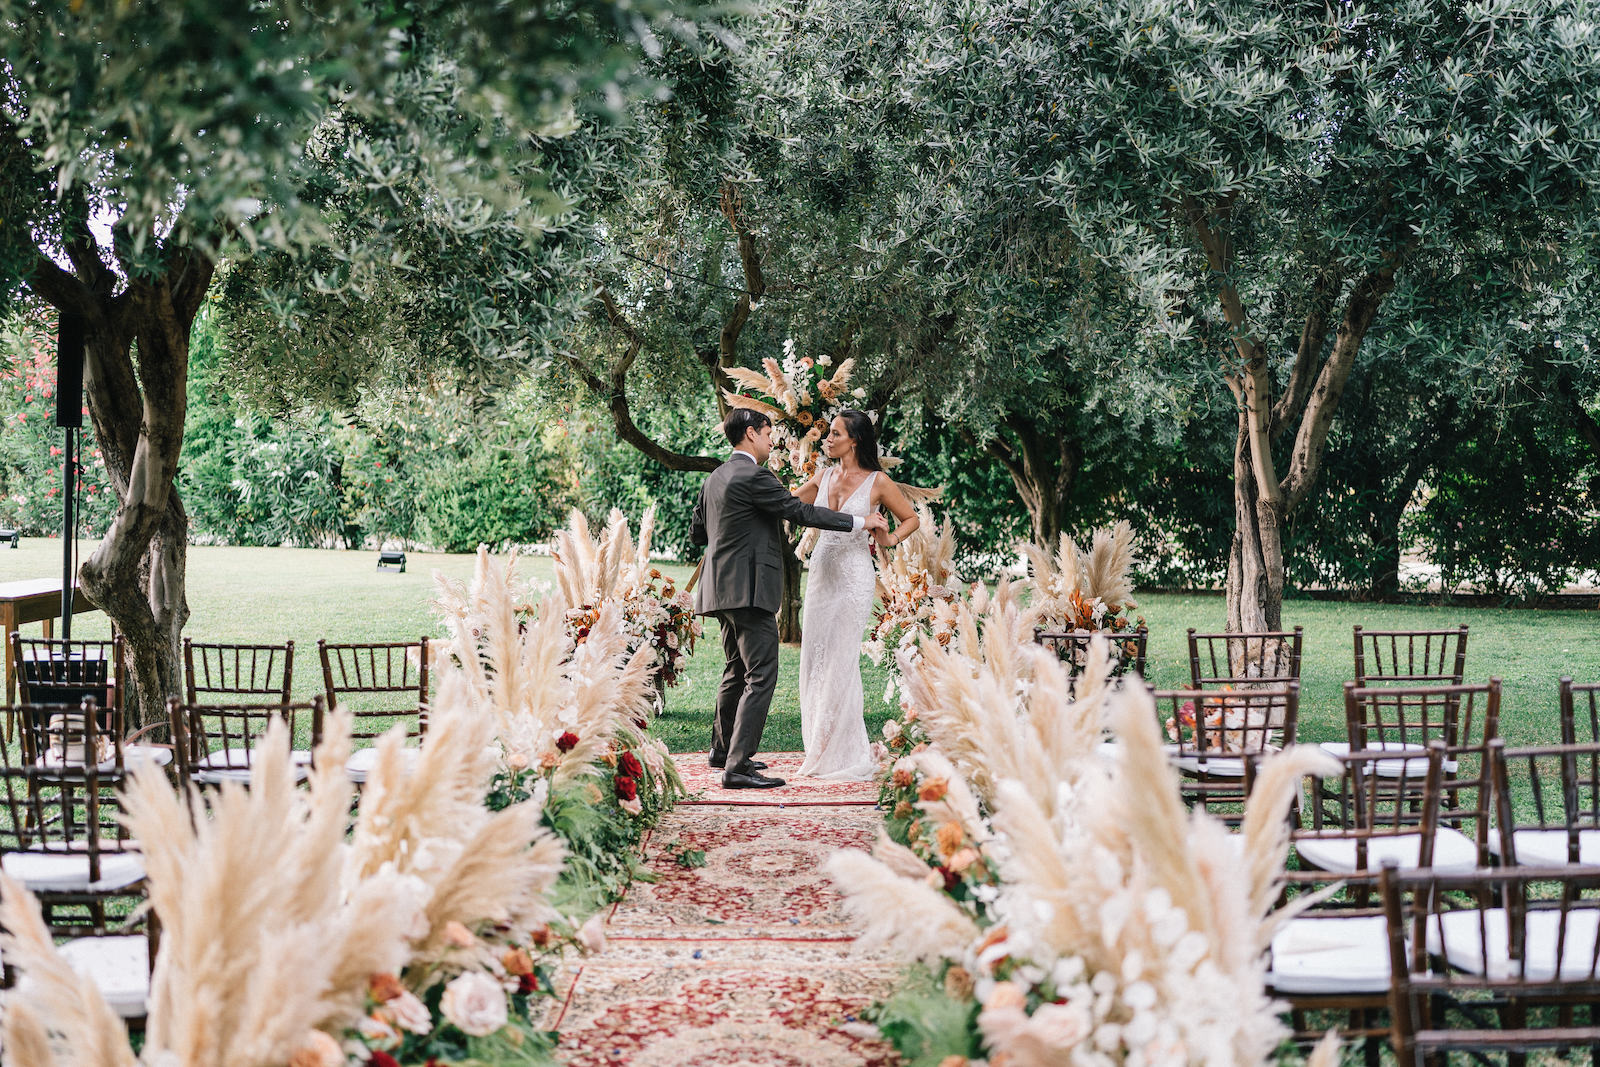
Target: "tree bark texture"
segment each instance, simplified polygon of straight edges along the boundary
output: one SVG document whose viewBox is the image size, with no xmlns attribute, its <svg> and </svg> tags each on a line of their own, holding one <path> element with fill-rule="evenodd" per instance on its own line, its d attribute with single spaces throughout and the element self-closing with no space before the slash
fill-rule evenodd
<svg viewBox="0 0 1600 1067">
<path fill-rule="evenodd" d="M 1381 265 L 1344 288 L 1344 274 L 1335 266 L 1325 267 L 1316 278 L 1286 389 L 1275 405 L 1268 346 L 1254 335 L 1248 309 L 1230 276 L 1235 264 L 1226 224 L 1228 205 L 1201 206 L 1190 201 L 1183 208 L 1218 282 L 1218 297 L 1239 361 L 1227 379 L 1238 405 L 1234 495 L 1235 527 L 1226 582 L 1228 629 L 1234 633 L 1281 629 L 1285 569 L 1282 533 L 1285 520 L 1315 484 L 1332 425 L 1362 341 L 1394 284 L 1400 254 L 1386 255 Z M 1297 423 L 1287 470 L 1280 477 L 1272 445 L 1291 423 Z M 1330 347 L 1325 341 L 1340 292 L 1347 292 Z M 1311 372 L 1320 359 L 1322 365 L 1313 380 Z"/>
<path fill-rule="evenodd" d="M 1004 419 L 1004 428 L 1010 435 L 992 437 L 984 448 L 1006 469 L 1029 515 L 1032 541 L 1047 552 L 1053 552 L 1065 528 L 1068 500 L 1082 461 L 1081 451 L 1069 436 L 1043 432 L 1023 419 L 1013 416 Z"/>
<path fill-rule="evenodd" d="M 86 323 L 84 385 L 89 412 L 110 484 L 120 504 L 104 540 L 80 569 L 79 580 L 85 595 L 109 616 L 124 639 L 129 658 L 129 688 L 122 700 L 130 729 L 165 718 L 165 698 L 181 691 L 180 636 L 189 616 L 185 590 L 187 516 L 174 486 L 183 441 L 190 332 L 215 266 L 186 248 L 170 252 L 159 275 L 136 277 L 117 292 L 117 281 L 86 238 L 73 242 L 74 275 L 43 259 L 29 279 L 32 289 L 59 310 L 81 316 Z"/>
</svg>

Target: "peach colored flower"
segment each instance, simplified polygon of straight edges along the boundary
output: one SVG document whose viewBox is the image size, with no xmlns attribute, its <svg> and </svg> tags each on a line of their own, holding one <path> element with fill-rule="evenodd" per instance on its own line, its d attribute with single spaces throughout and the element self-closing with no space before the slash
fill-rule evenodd
<svg viewBox="0 0 1600 1067">
<path fill-rule="evenodd" d="M 606 941 L 601 917 L 597 914 L 589 919 L 580 927 L 575 936 L 578 944 L 585 954 L 591 955 L 600 953 L 605 949 Z"/>
<path fill-rule="evenodd" d="M 980 857 L 978 852 L 974 848 L 967 847 L 958 849 L 949 859 L 947 865 L 949 869 L 957 873 L 963 872 L 977 863 Z"/>
<path fill-rule="evenodd" d="M 943 778 L 933 778 L 925 781 L 919 790 L 919 799 L 925 802 L 934 802 L 943 798 L 948 791 L 948 781 Z"/>
<path fill-rule="evenodd" d="M 965 834 L 961 826 L 957 822 L 949 821 L 940 825 L 936 833 L 936 842 L 941 856 L 948 860 L 962 845 L 965 840 Z"/>
<path fill-rule="evenodd" d="M 974 990 L 974 981 L 971 973 L 959 965 L 954 965 L 947 971 L 944 980 L 944 988 L 947 995 L 954 999 L 960 1000 L 969 998 Z"/>
<path fill-rule="evenodd" d="M 397 976 L 391 973 L 379 973 L 371 976 L 369 980 L 369 994 L 373 1000 L 380 1002 L 390 1001 L 405 991 L 405 987 L 400 981 Z"/>
<path fill-rule="evenodd" d="M 383 1010 L 398 1028 L 422 1035 L 430 1033 L 433 1028 L 433 1020 L 431 1014 L 425 1004 L 408 990 L 402 990 L 399 995 L 386 1003 Z"/>
<path fill-rule="evenodd" d="M 501 962 L 508 974 L 515 976 L 521 976 L 533 973 L 534 965 L 530 955 L 523 947 L 515 946 L 506 950 L 501 957 Z"/>
<path fill-rule="evenodd" d="M 467 948 L 475 944 L 477 939 L 467 927 L 458 921 L 452 920 L 446 923 L 443 933 L 444 942 L 451 947 L 460 948 Z"/>
<path fill-rule="evenodd" d="M 289 1060 L 289 1067 L 344 1067 L 346 1058 L 337 1040 L 322 1031 L 314 1030 L 308 1032 L 305 1038 Z"/>
</svg>

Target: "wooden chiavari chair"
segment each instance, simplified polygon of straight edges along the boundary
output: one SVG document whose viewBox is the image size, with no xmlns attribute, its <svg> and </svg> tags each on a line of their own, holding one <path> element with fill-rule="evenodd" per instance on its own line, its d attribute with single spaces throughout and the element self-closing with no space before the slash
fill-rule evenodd
<svg viewBox="0 0 1600 1067">
<path fill-rule="evenodd" d="M 352 722 L 352 741 L 359 746 L 346 763 L 347 776 L 355 783 L 363 783 L 371 771 L 375 750 L 368 744 L 397 723 L 404 724 L 408 738 L 420 738 L 426 733 L 429 693 L 428 640 L 425 636 L 419 642 L 340 644 L 318 641 L 327 708 L 349 712 Z M 366 696 L 378 697 L 377 706 L 358 698 Z"/>
</svg>

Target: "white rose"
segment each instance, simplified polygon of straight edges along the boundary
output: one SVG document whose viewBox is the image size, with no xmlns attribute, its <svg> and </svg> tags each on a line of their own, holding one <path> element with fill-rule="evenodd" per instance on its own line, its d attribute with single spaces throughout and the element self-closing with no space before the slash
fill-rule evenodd
<svg viewBox="0 0 1600 1067">
<path fill-rule="evenodd" d="M 482 972 L 467 971 L 446 985 L 440 1003 L 441 1012 L 448 1021 L 470 1036 L 486 1036 L 500 1030 L 507 1023 L 507 1004 L 504 990 L 495 980 Z"/>
<path fill-rule="evenodd" d="M 891 719 L 885 722 L 882 729 L 882 733 L 885 740 L 893 740 L 901 735 L 902 730 L 899 722 Z"/>
<path fill-rule="evenodd" d="M 642 804 L 637 798 L 630 800 L 619 801 L 619 805 L 622 810 L 633 816 L 638 816 L 642 814 Z"/>
<path fill-rule="evenodd" d="M 385 1003 L 384 1008 L 400 1028 L 421 1035 L 428 1034 L 433 1028 L 433 1021 L 430 1013 L 425 1004 L 411 992 L 407 990 Z"/>
<path fill-rule="evenodd" d="M 864 387 L 858 387 L 850 391 L 852 396 L 857 399 L 865 399 L 866 393 Z"/>
<path fill-rule="evenodd" d="M 1074 1048 L 1086 1040 L 1093 1029 L 1093 1021 L 1089 1011 L 1082 1005 L 1048 1003 L 1040 1005 L 1029 1019 L 1027 1029 L 1038 1041 L 1050 1048 L 1064 1050 Z"/>
</svg>

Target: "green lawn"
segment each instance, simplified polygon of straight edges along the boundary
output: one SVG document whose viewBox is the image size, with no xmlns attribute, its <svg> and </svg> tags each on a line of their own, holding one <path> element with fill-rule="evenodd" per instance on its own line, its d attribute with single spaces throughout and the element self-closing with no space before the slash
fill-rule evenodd
<svg viewBox="0 0 1600 1067">
<path fill-rule="evenodd" d="M 245 642 L 296 641 L 295 696 L 303 700 L 320 689 L 320 672 L 315 649 L 317 638 L 341 641 L 403 640 L 442 633 L 431 609 L 435 571 L 452 578 L 469 578 L 475 562 L 471 556 L 410 553 L 407 574 L 376 571 L 376 553 L 262 548 L 193 547 L 189 555 L 190 635 L 198 639 Z M 1285 624 L 1305 627 L 1304 688 L 1301 737 L 1310 741 L 1343 736 L 1341 685 L 1352 673 L 1351 627 L 1418 629 L 1470 624 L 1468 680 L 1499 676 L 1505 682 L 1502 733 L 1512 744 L 1556 741 L 1556 679 L 1565 673 L 1581 681 L 1600 679 L 1600 613 L 1589 611 L 1537 611 L 1409 607 L 1293 601 L 1285 605 Z M 1151 595 L 1138 608 L 1150 626 L 1149 673 L 1157 686 L 1177 686 L 1187 679 L 1186 627 L 1221 630 L 1225 614 L 1223 599 L 1213 596 Z M 656 728 L 676 752 L 708 748 L 711 709 L 722 666 L 715 622 L 708 620 L 707 631 Z M 768 750 L 800 749 L 797 683 L 798 646 L 783 650 L 777 695 L 765 737 Z M 58 575 L 62 561 L 58 541 L 28 538 L 20 550 L 0 549 L 0 581 Z M 885 673 L 862 660 L 870 730 L 875 732 L 892 710 L 881 702 Z M 93 637 L 108 633 L 105 617 L 87 613 L 74 620 L 74 636 Z M 530 556 L 520 562 L 525 576 L 550 578 L 549 558 Z M 691 567 L 662 565 L 684 582 Z"/>
</svg>

